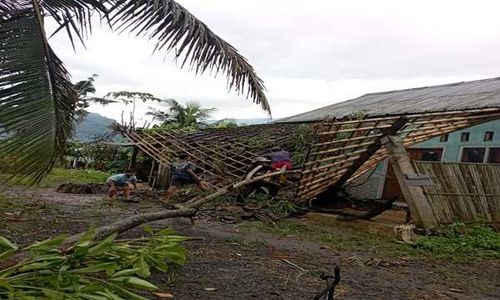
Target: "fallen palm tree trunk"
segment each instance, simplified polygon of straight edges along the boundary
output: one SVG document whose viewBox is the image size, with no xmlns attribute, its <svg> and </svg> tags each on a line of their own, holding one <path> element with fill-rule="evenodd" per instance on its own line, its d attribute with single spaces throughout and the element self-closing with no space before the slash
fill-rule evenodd
<svg viewBox="0 0 500 300">
<path fill-rule="evenodd" d="M 170 218 L 183 217 L 189 217 L 194 216 L 200 207 L 210 202 L 216 198 L 242 187 L 264 179 L 269 178 L 287 173 L 292 173 L 297 171 L 281 171 L 270 173 L 250 179 L 244 180 L 220 189 L 213 193 L 203 197 L 191 199 L 181 208 L 173 210 L 164 210 L 157 212 L 140 214 L 125 218 L 117 222 L 99 227 L 95 229 L 96 237 L 95 242 L 113 233 L 121 233 L 129 230 L 146 223 Z M 11 267 L 26 259 L 30 256 L 29 252 L 23 251 L 13 255 L 8 259 L 0 263 L 0 270 Z M 68 237 L 61 246 L 60 250 L 64 252 L 70 250 L 73 245 L 79 240 L 84 233 L 80 233 L 75 235 Z"/>
</svg>

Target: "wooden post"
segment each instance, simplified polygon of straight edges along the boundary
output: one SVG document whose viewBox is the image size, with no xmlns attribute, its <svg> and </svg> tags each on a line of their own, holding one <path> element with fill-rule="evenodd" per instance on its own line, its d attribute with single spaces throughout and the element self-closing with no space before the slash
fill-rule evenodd
<svg viewBox="0 0 500 300">
<path fill-rule="evenodd" d="M 401 189 L 403 195 L 408 203 L 412 215 L 416 224 L 426 227 L 437 227 L 437 220 L 430 206 L 421 186 L 408 184 L 408 178 L 414 177 L 418 175 L 410 161 L 409 156 L 404 147 L 402 138 L 398 136 L 385 136 L 382 141 L 390 157 L 393 169 Z"/>
<path fill-rule="evenodd" d="M 155 186 L 155 176 L 153 176 L 155 170 L 156 164 L 155 166 L 156 161 L 154 160 L 152 160 L 151 167 L 148 178 L 148 184 L 152 187 L 154 188 Z"/>
<path fill-rule="evenodd" d="M 159 164 L 157 173 L 156 182 L 154 188 L 162 190 L 167 189 L 169 186 L 170 180 L 170 167 L 162 164 Z"/>
<path fill-rule="evenodd" d="M 135 146 L 133 147 L 133 151 L 129 165 L 129 169 L 135 169 L 136 167 L 137 156 L 139 151 L 139 148 Z"/>
</svg>

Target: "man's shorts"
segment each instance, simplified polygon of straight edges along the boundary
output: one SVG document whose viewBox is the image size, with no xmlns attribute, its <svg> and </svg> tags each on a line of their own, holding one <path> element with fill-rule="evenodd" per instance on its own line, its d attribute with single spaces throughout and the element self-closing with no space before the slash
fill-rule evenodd
<svg viewBox="0 0 500 300">
<path fill-rule="evenodd" d="M 286 169 L 287 170 L 288 170 L 292 169 L 292 165 L 290 161 L 282 161 L 280 162 L 276 162 L 272 163 L 271 167 L 276 170 L 282 169 L 285 165 Z"/>
<path fill-rule="evenodd" d="M 115 187 L 119 187 L 122 188 L 128 186 L 128 183 L 123 183 L 111 181 L 106 183 L 108 184 L 107 185 L 110 187 L 113 182 L 115 186 Z"/>
<path fill-rule="evenodd" d="M 194 179 L 190 177 L 183 177 L 173 176 L 171 179 L 171 185 L 177 187 L 185 185 L 196 184 L 198 184 L 198 182 Z"/>
</svg>

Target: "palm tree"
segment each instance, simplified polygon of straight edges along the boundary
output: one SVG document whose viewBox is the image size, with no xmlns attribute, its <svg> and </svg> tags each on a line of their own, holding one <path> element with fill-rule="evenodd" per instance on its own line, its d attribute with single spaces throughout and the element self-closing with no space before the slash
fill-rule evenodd
<svg viewBox="0 0 500 300">
<path fill-rule="evenodd" d="M 200 104 L 196 102 L 187 102 L 184 106 L 174 99 L 167 99 L 166 101 L 169 107 L 167 111 L 163 111 L 154 109 L 150 109 L 147 115 L 153 116 L 153 120 L 161 121 L 163 126 L 167 126 L 178 129 L 181 128 L 197 128 L 201 125 L 206 125 L 206 121 L 211 117 L 211 113 L 215 112 L 215 108 L 202 108 Z"/>
<path fill-rule="evenodd" d="M 66 32 L 72 45 L 78 40 L 83 43 L 92 30 L 92 25 L 97 16 L 115 31 L 128 31 L 139 36 L 145 36 L 155 41 L 155 51 L 169 51 L 175 48 L 176 58 L 182 58 L 182 67 L 186 64 L 200 74 L 210 69 L 227 75 L 229 87 L 246 96 L 270 114 L 270 108 L 265 95 L 263 83 L 247 60 L 232 46 L 218 36 L 180 4 L 173 0 L 0 0 L 0 127 L 0 135 L 8 132 L 8 139 L 3 140 L 0 146 L 0 153 L 10 159 L 11 168 L 18 175 L 31 177 L 36 181 L 41 179 L 52 167 L 57 157 L 64 151 L 66 140 L 71 134 L 78 99 L 78 95 L 70 81 L 70 75 L 50 45 L 48 36 L 44 26 L 46 19 L 51 19 L 58 23 L 58 29 L 53 33 Z"/>
</svg>

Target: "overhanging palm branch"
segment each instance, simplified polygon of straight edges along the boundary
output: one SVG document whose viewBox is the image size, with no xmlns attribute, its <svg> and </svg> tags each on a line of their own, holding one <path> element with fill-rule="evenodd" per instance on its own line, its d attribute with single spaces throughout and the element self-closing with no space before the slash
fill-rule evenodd
<svg viewBox="0 0 500 300">
<path fill-rule="evenodd" d="M 234 88 L 238 93 L 244 93 L 264 110 L 270 113 L 270 107 L 265 95 L 263 81 L 258 77 L 253 68 L 244 57 L 240 55 L 236 49 L 213 32 L 203 23 L 177 2 L 170 0 L 114 0 L 114 5 L 110 10 L 111 22 L 114 27 L 123 30 L 129 30 L 139 35 L 144 35 L 156 41 L 155 51 L 165 49 L 169 51 L 178 46 L 176 53 L 176 57 L 183 57 L 182 66 L 187 63 L 198 73 L 202 73 L 208 70 L 214 70 L 216 74 L 222 72 L 227 75 L 230 88 Z"/>
<path fill-rule="evenodd" d="M 17 174 L 34 176 L 37 180 L 49 171 L 64 146 L 66 139 L 70 135 L 77 96 L 69 80 L 69 74 L 49 46 L 44 29 L 44 17 L 53 18 L 59 25 L 57 32 L 66 31 L 73 45 L 75 36 L 83 42 L 87 34 L 91 32 L 93 15 L 98 15 L 115 30 L 127 30 L 156 41 L 155 50 L 172 51 L 176 46 L 176 58 L 183 58 L 182 65 L 188 64 L 197 72 L 202 73 L 208 70 L 225 73 L 228 78 L 229 87 L 246 96 L 270 113 L 269 105 L 265 96 L 263 83 L 245 58 L 239 54 L 237 50 L 215 34 L 204 24 L 183 7 L 173 0 L 0 0 L 0 128 L 9 134 L 9 140 L 1 142 L 0 150 L 3 156 L 11 157 L 12 169 Z"/>
<path fill-rule="evenodd" d="M 47 43 L 41 24 L 41 15 L 37 13 L 37 7 L 27 5 L 23 8 L 7 12 L 0 12 L 0 59 L 1 63 L 0 74 L 0 116 L 2 133 L 7 133 L 9 137 L 0 143 L 0 153 L 7 157 L 6 161 L 12 162 L 11 169 L 14 174 L 31 175 L 37 180 L 44 176 L 52 167 L 57 156 L 63 151 L 66 140 L 71 134 L 73 114 L 76 102 L 76 94 L 73 90 L 68 74 L 60 61 Z"/>
</svg>

